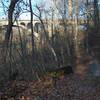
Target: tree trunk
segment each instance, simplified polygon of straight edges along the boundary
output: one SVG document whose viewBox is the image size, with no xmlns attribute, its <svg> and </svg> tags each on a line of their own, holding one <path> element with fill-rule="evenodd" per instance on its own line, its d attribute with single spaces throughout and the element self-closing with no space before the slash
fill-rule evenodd
<svg viewBox="0 0 100 100">
<path fill-rule="evenodd" d="M 98 0 L 94 0 L 94 20 L 95 32 L 97 32 L 98 34 L 99 28 L 99 24 L 100 26 L 99 21 L 99 9 L 98 4 Z"/>
<path fill-rule="evenodd" d="M 14 9 L 16 5 L 19 0 L 11 0 L 10 5 L 8 11 L 8 23 L 7 30 L 5 34 L 5 38 L 4 45 L 5 49 L 4 47 L 4 62 L 6 60 L 7 52 L 7 50 L 9 46 L 9 41 L 12 30 L 13 22 L 13 15 Z"/>
</svg>

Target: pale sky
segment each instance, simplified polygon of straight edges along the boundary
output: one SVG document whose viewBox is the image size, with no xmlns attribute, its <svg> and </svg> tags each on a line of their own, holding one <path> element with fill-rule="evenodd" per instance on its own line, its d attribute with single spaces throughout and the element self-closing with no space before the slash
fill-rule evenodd
<svg viewBox="0 0 100 100">
<path fill-rule="evenodd" d="M 36 13 L 36 11 L 38 15 L 38 12 L 35 6 L 36 4 L 39 5 L 44 8 L 47 9 L 49 8 L 50 10 L 50 6 L 54 8 L 55 11 L 57 5 L 57 7 L 58 9 L 62 11 L 63 7 L 63 0 L 56 0 L 56 6 L 55 5 L 52 1 L 54 0 L 32 0 L 32 2 L 33 12 Z M 5 10 L 5 8 L 4 10 L 1 4 L 1 1 L 8 1 L 6 0 L 0 0 L 0 19 L 5 18 L 5 15 L 3 11 Z M 30 13 L 23 13 L 20 17 L 21 20 L 25 20 L 30 19 Z M 9 3 L 6 2 L 5 4 L 8 8 L 9 7 Z M 28 2 L 28 0 L 23 0 L 26 1 Z M 82 1 L 86 1 L 84 0 L 79 0 Z M 9 0 L 9 1 L 10 1 L 11 0 Z M 22 5 L 22 7 L 23 7 L 23 6 Z M 7 11 L 6 12 L 7 14 Z M 6 16 L 7 16 L 7 15 L 6 14 Z M 35 17 L 34 16 L 34 18 L 35 18 Z M 99 1 L 100 1 L 100 0 L 99 0 Z"/>
<path fill-rule="evenodd" d="M 33 10 L 34 11 L 36 11 L 36 8 L 34 7 L 36 4 L 39 5 L 43 5 L 44 7 L 43 3 L 48 3 L 46 2 L 50 0 L 32 0 Z M 5 18 L 4 10 L 1 4 L 1 1 L 4 1 L 2 0 L 0 0 L 0 19 Z M 25 13 L 21 15 L 20 18 L 23 19 L 29 19 L 30 15 L 29 13 L 25 14 Z M 9 3 L 7 2 L 5 2 L 5 4 L 8 8 L 9 7 Z M 29 0 L 25 0 L 23 1 L 27 1 Z M 5 1 L 6 1 L 7 0 L 5 0 Z M 7 12 L 6 11 L 6 13 L 7 13 Z"/>
</svg>

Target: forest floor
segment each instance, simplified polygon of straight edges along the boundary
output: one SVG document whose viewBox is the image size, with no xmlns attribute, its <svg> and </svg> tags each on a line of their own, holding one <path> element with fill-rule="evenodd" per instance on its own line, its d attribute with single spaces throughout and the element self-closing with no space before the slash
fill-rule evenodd
<svg viewBox="0 0 100 100">
<path fill-rule="evenodd" d="M 41 81 L 11 81 L 6 83 L 4 87 L 0 91 L 0 100 L 100 100 L 100 77 L 94 77 L 90 75 L 87 75 L 86 78 L 82 79 L 80 79 L 77 75 L 73 74 L 69 74 L 71 75 L 61 76 L 58 80 L 58 78 L 53 79 L 53 78 L 49 76 L 45 76 L 45 78 L 41 78 Z"/>
<path fill-rule="evenodd" d="M 17 80 L 13 81 L 9 81 L 2 85 L 4 86 L 0 88 L 0 100 L 100 100 L 100 76 L 98 77 L 88 74 L 84 73 L 87 74 L 83 77 L 74 73 L 72 74 L 60 76 L 56 78 L 52 78 L 52 77 L 48 75 L 47 77 L 46 75 L 41 78 L 41 80 L 35 81 L 19 81 Z M 86 58 L 91 60 L 91 56 L 90 58 L 87 57 L 89 57 L 86 53 L 81 50 L 80 54 L 78 56 L 78 62 L 79 62 L 83 61 L 84 63 L 83 57 L 84 59 Z M 83 72 L 87 70 L 88 67 L 86 65 L 88 64 L 85 64 L 86 68 L 84 66 L 84 69 L 81 69 L 82 71 Z M 92 59 L 93 61 L 91 62 L 94 62 L 94 59 Z M 98 54 L 97 52 L 96 57 Z M 82 66 L 81 68 L 83 68 Z M 86 70 L 84 70 L 85 68 Z"/>
</svg>

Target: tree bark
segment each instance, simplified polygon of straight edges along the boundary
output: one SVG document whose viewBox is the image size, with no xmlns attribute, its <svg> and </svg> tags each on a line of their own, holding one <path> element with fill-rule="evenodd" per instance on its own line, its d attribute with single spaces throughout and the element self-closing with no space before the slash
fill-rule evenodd
<svg viewBox="0 0 100 100">
<path fill-rule="evenodd" d="M 98 0 L 94 0 L 94 20 L 95 32 L 97 32 L 98 34 L 99 28 L 99 24 L 100 26 L 99 21 L 99 9 L 98 4 Z"/>
<path fill-rule="evenodd" d="M 4 63 L 6 60 L 6 58 L 9 45 L 9 41 L 12 30 L 13 22 L 13 17 L 14 9 L 16 5 L 19 0 L 11 0 L 8 11 L 8 21 L 7 30 L 5 34 L 4 48 L 4 56 L 3 54 L 4 58 Z"/>
<path fill-rule="evenodd" d="M 20 0 L 11 0 L 10 5 L 8 11 L 8 23 L 7 30 L 5 36 L 5 38 L 6 42 L 9 42 L 10 35 L 12 30 L 13 22 L 13 15 L 14 9 L 16 5 L 16 3 Z M 8 44 L 9 43 L 7 43 L 7 44 Z"/>
</svg>

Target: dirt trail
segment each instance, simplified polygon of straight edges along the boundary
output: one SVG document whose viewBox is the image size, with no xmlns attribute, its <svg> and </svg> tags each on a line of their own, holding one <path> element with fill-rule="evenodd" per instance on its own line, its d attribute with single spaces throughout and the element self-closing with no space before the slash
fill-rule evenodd
<svg viewBox="0 0 100 100">
<path fill-rule="evenodd" d="M 95 58 L 94 54 L 90 55 L 90 54 L 85 51 L 87 50 L 81 49 L 79 48 L 76 52 L 76 68 L 75 72 L 81 76 L 82 77 L 83 77 L 87 74 L 91 74 L 90 73 L 95 76 L 100 76 L 100 65 L 96 58 Z"/>
</svg>

